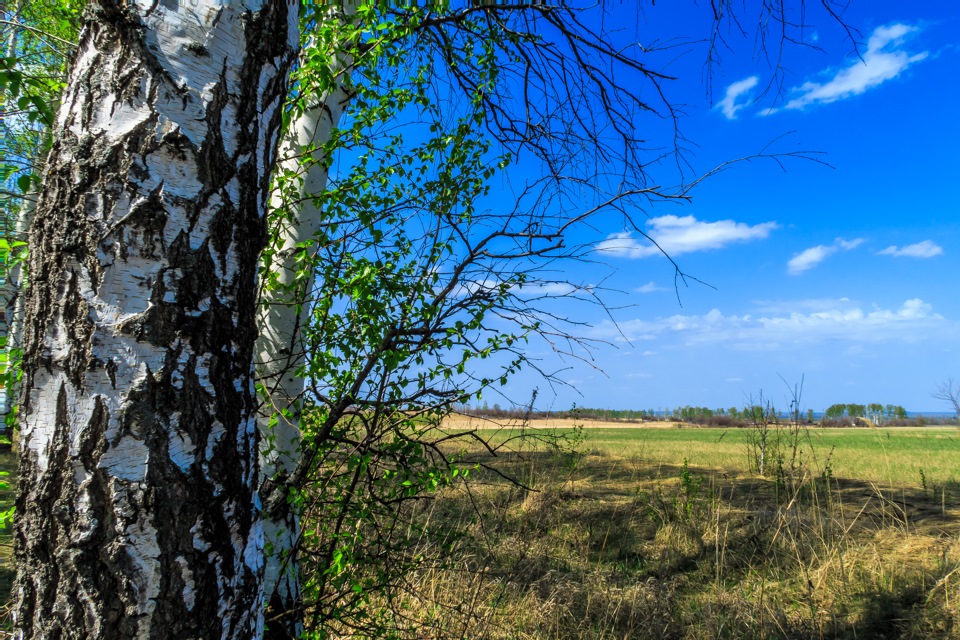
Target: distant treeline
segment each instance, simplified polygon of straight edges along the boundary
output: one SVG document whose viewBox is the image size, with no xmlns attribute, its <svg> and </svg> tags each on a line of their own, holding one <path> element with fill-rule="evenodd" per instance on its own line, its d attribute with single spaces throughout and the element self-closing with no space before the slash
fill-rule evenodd
<svg viewBox="0 0 960 640">
<path fill-rule="evenodd" d="M 722 408 L 697 407 L 688 405 L 676 408 L 635 410 L 627 409 L 601 409 L 575 406 L 569 410 L 557 411 L 543 411 L 517 406 L 503 408 L 498 404 L 489 405 L 485 403 L 476 407 L 465 405 L 455 407 L 455 412 L 482 417 L 517 420 L 530 419 L 579 420 L 633 423 L 654 422 L 682 422 L 710 426 L 727 427 L 750 426 L 762 421 L 769 422 L 797 422 L 828 427 L 841 427 L 865 425 L 865 420 L 879 426 L 914 426 L 956 424 L 957 418 L 950 416 L 909 416 L 903 406 L 877 403 L 865 404 L 835 404 L 819 415 L 812 410 L 790 413 L 779 411 L 768 405 Z"/>
</svg>

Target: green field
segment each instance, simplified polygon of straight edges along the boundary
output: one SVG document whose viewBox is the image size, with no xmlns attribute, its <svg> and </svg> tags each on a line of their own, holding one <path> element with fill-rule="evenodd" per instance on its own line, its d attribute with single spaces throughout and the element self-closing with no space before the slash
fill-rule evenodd
<svg viewBox="0 0 960 640">
<path fill-rule="evenodd" d="M 868 481 L 883 486 L 929 487 L 960 484 L 960 433 L 956 427 L 902 427 L 871 429 L 800 429 L 802 463 L 818 476 L 827 470 L 835 477 Z M 747 429 L 654 427 L 630 427 L 614 428 L 592 427 L 588 421 L 583 429 L 586 438 L 582 448 L 590 452 L 632 458 L 652 464 L 679 465 L 685 460 L 696 467 L 749 471 L 746 443 Z M 515 428 L 495 432 L 494 441 L 500 441 L 518 432 Z M 785 455 L 793 455 L 785 428 L 780 433 Z M 559 433 L 570 433 L 570 429 L 555 429 Z"/>
</svg>

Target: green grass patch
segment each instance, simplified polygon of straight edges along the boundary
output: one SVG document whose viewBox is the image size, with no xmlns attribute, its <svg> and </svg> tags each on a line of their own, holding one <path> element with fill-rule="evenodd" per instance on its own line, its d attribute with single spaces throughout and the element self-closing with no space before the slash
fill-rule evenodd
<svg viewBox="0 0 960 640">
<path fill-rule="evenodd" d="M 891 486 L 925 487 L 931 491 L 945 487 L 960 491 L 960 434 L 956 427 L 903 427 L 872 429 L 800 429 L 800 455 L 805 466 L 817 474 L 827 471 L 830 475 Z M 749 471 L 746 443 L 747 429 L 738 428 L 648 427 L 594 428 L 587 422 L 584 430 L 586 451 L 639 459 L 652 464 L 679 465 L 686 459 L 692 466 Z M 518 433 L 519 429 L 504 429 L 492 433 L 492 439 L 498 443 Z M 555 429 L 560 435 L 573 430 Z M 780 437 L 788 438 L 784 428 Z"/>
<path fill-rule="evenodd" d="M 13 554 L 13 534 L 12 521 L 0 525 L 0 603 L 8 603 L 15 574 L 15 566 Z M 11 451 L 0 451 L 0 472 L 8 474 L 0 478 L 0 512 L 4 512 L 13 507 L 16 495 L 16 455 Z M 6 607 L 0 604 L 0 636 L 3 630 L 7 628 L 7 622 Z"/>
</svg>

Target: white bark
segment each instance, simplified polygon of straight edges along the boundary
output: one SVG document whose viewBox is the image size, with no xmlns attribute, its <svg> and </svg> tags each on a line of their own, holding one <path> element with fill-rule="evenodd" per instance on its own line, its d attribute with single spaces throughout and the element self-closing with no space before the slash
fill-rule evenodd
<svg viewBox="0 0 960 640">
<path fill-rule="evenodd" d="M 20 342 L 23 308 L 21 292 L 22 286 L 22 270 L 19 264 L 15 266 L 9 265 L 12 253 L 7 259 L 3 281 L 0 287 L 0 301 L 3 305 L 2 331 L 6 339 L 5 351 L 7 356 L 7 367 L 11 365 L 13 353 L 20 348 Z M 25 198 L 17 215 L 16 222 L 11 226 L 7 220 L 5 234 L 8 242 L 24 242 L 35 202 L 35 194 Z M 0 429 L 10 435 L 3 426 L 6 422 L 7 415 L 12 411 L 17 395 L 17 386 L 8 386 L 4 383 L 0 383 L 0 395 L 2 395 L 2 415 L 0 415 Z M 11 59 L 16 55 L 17 43 L 17 30 L 11 26 L 6 49 L 6 56 Z M 10 20 L 19 19 L 23 0 L 17 0 L 9 17 Z M 6 373 L 4 368 L 0 373 Z"/>
<path fill-rule="evenodd" d="M 306 246 L 306 254 L 313 256 L 318 248 L 315 238 L 323 223 L 323 213 L 310 196 L 322 193 L 327 186 L 328 172 L 323 150 L 338 124 L 352 96 L 341 80 L 334 91 L 311 99 L 309 106 L 292 124 L 280 147 L 280 170 L 297 174 L 299 183 L 292 204 L 278 192 L 271 200 L 271 208 L 284 210 L 284 221 L 277 233 L 278 251 L 270 266 L 280 286 L 268 288 L 262 292 L 257 316 L 258 336 L 255 348 L 255 359 L 258 377 L 268 393 L 258 419 L 261 436 L 261 497 L 265 505 L 264 531 L 268 552 L 265 573 L 265 592 L 273 621 L 270 637 L 295 637 L 302 631 L 299 572 L 296 551 L 300 533 L 298 512 L 288 504 L 283 479 L 293 472 L 300 459 L 300 406 L 306 381 L 297 372 L 305 363 L 306 349 L 300 328 L 307 322 L 315 279 L 312 274 L 294 287 L 298 268 L 297 254 Z M 336 78 L 343 80 L 352 68 L 352 57 L 343 53 L 332 60 L 331 71 Z M 345 8 L 349 14 L 355 9 L 348 4 Z"/>
<path fill-rule="evenodd" d="M 92 3 L 54 130 L 54 144 L 44 175 L 30 242 L 30 285 L 24 334 L 24 385 L 16 539 L 18 567 L 15 620 L 21 638 L 214 638 L 251 640 L 263 632 L 262 530 L 256 491 L 258 469 L 252 358 L 256 264 L 263 241 L 267 188 L 290 66 L 298 40 L 295 4 L 257 0 L 195 0 L 172 2 L 99 0 Z"/>
<path fill-rule="evenodd" d="M 4 329 L 6 337 L 7 366 L 11 366 L 15 353 L 21 349 L 24 308 L 24 274 L 21 264 L 8 265 L 0 299 L 4 305 Z M 10 241 L 22 242 L 26 241 L 36 201 L 36 194 L 31 194 L 24 198 Z M 19 392 L 19 385 L 15 383 L 11 387 L 4 386 L 2 390 L 3 396 L 3 414 L 0 418 L 0 429 L 6 421 L 6 417 L 14 408 Z"/>
</svg>

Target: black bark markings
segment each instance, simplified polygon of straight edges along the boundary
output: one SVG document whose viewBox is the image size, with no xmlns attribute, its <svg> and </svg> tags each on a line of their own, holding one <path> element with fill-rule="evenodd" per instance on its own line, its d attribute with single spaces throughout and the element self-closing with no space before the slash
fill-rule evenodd
<svg viewBox="0 0 960 640">
<path fill-rule="evenodd" d="M 293 53 L 286 42 L 286 3 L 269 3 L 263 13 L 245 16 L 249 51 L 244 63 L 237 157 L 227 158 L 219 132 L 224 101 L 207 113 L 214 132 L 199 151 L 176 129 L 157 141 L 152 134 L 157 114 L 115 143 L 88 133 L 76 138 L 69 130 L 58 132 L 51 157 L 72 157 L 72 162 L 51 163 L 44 180 L 31 252 L 31 315 L 25 360 L 28 372 L 23 409 L 29 410 L 29 392 L 41 370 L 65 372 L 68 381 L 60 385 L 49 473 L 41 473 L 36 455 L 25 449 L 18 499 L 21 517 L 17 532 L 17 558 L 31 568 L 18 577 L 20 623 L 27 637 L 129 638 L 138 631 L 137 592 L 145 585 L 123 543 L 125 528 L 149 517 L 157 529 L 162 575 L 151 637 L 220 637 L 219 580 L 230 578 L 234 568 L 231 526 L 246 540 L 257 516 L 252 507 L 257 475 L 256 429 L 252 427 L 254 400 L 251 387 L 256 261 L 266 237 L 263 216 L 268 176 L 258 174 L 255 155 L 262 135 L 275 144 L 280 113 L 276 108 L 265 133 L 258 128 L 257 94 L 260 69 L 278 55 L 285 65 L 270 88 L 280 100 Z M 102 284 L 105 271 L 130 258 L 133 250 L 143 257 L 166 257 L 172 279 L 143 282 L 155 305 L 121 327 L 121 332 L 167 349 L 164 367 L 141 381 L 118 413 L 119 433 L 108 443 L 105 435 L 112 416 L 99 398 L 70 460 L 68 385 L 83 394 L 85 375 L 103 367 L 113 389 L 118 386 L 116 361 L 93 358 L 94 323 L 81 291 L 86 277 L 94 289 Z M 150 99 L 163 90 L 188 98 L 147 50 L 138 18 L 115 2 L 99 1 L 91 7 L 96 19 L 82 34 L 81 48 L 94 42 L 98 57 L 63 108 L 82 102 L 85 112 L 71 119 L 90 122 L 98 101 L 107 96 L 135 102 L 145 73 Z M 157 188 L 121 221 L 101 219 L 97 212 L 110 212 L 123 194 L 137 195 L 139 183 L 149 178 L 150 156 L 160 150 L 182 161 L 192 155 L 206 180 L 202 207 L 215 192 L 225 203 L 213 220 L 211 240 L 192 251 L 185 235 L 178 246 L 165 247 L 162 234 L 167 205 L 184 206 Z M 145 484 L 111 476 L 100 464 L 102 456 L 128 435 L 148 446 Z M 257 576 L 246 569 L 236 593 L 222 594 L 234 603 L 227 626 L 247 625 L 256 597 Z M 193 459 L 183 470 L 170 459 L 172 416 L 180 414 L 178 430 L 194 444 Z M 62 330 L 76 337 L 65 359 L 46 352 L 45 337 Z M 196 354 L 183 361 L 183 338 L 195 353 L 209 353 L 209 379 L 216 392 L 210 394 L 198 377 Z M 231 245 L 239 265 L 234 281 L 217 284 L 211 246 L 224 270 Z M 129 63 L 105 80 L 101 62 L 109 55 L 122 55 Z M 194 583 L 194 608 L 187 610 L 183 564 Z M 230 203 L 224 185 L 235 177 L 240 185 L 240 202 Z M 224 430 L 209 457 L 205 453 L 215 419 Z M 87 477 L 77 485 L 72 470 L 80 466 Z M 85 495 L 87 513 L 77 515 L 80 493 Z M 69 562 L 57 563 L 50 554 L 67 552 Z M 195 532 L 211 549 L 194 548 Z M 175 303 L 163 302 L 169 281 Z M 241 516 L 228 523 L 225 505 Z M 276 145 L 267 143 L 264 154 L 272 159 Z M 248 154 L 242 166 L 232 172 L 242 154 Z M 112 91 L 104 90 L 104 80 L 112 81 Z M 72 599 L 82 606 L 61 606 Z"/>
</svg>

